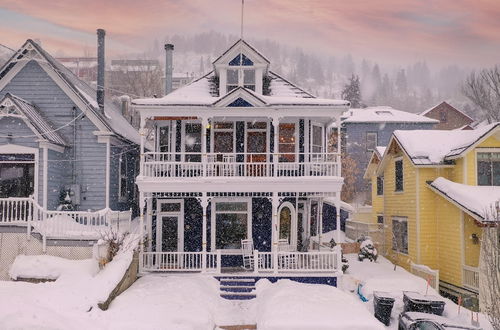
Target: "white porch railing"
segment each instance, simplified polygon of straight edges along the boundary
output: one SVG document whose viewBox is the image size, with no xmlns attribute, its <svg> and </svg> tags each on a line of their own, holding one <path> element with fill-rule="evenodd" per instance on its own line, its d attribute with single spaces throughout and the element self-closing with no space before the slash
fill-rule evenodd
<svg viewBox="0 0 500 330">
<path fill-rule="evenodd" d="M 308 273 L 331 272 L 337 272 L 341 271 L 341 265 L 340 254 L 336 251 L 287 252 L 260 252 L 255 250 L 253 255 L 254 259 L 254 273 L 288 273 L 303 272 Z M 202 252 L 142 252 L 140 258 L 140 271 L 167 272 L 210 272 L 221 273 L 222 264 L 221 260 L 222 256 L 221 249 L 214 252 L 206 252 L 205 258 Z"/>
<path fill-rule="evenodd" d="M 9 225 L 26 226 L 28 237 L 31 233 L 32 229 L 41 234 L 45 241 L 46 238 L 62 238 L 66 239 L 75 238 L 100 238 L 104 230 L 111 228 L 117 230 L 126 231 L 131 229 L 131 212 L 127 211 L 123 212 L 106 209 L 94 212 L 82 211 L 55 211 L 47 210 L 42 207 L 32 198 L 0 198 L 0 225 Z"/>
<path fill-rule="evenodd" d="M 207 177 L 302 177 L 319 176 L 323 177 L 338 176 L 339 172 L 340 156 L 336 153 L 282 153 L 278 154 L 262 153 L 212 153 L 205 155 L 198 153 L 171 153 L 147 152 L 144 157 L 143 172 L 143 177 L 166 178 Z M 273 163 L 273 157 L 277 157 L 277 163 Z"/>
<path fill-rule="evenodd" d="M 464 287 L 465 287 L 474 291 L 478 292 L 479 290 L 479 270 L 477 267 L 473 267 L 464 265 L 462 267 L 462 280 Z"/>
</svg>

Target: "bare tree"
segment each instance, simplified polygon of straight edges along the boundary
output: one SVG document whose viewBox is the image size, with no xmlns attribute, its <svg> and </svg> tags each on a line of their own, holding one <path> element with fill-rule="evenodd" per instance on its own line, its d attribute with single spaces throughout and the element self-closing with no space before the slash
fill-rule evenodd
<svg viewBox="0 0 500 330">
<path fill-rule="evenodd" d="M 480 291 L 481 306 L 482 310 L 488 317 L 494 329 L 500 329 L 500 241 L 500 206 L 498 201 L 495 205 L 490 208 L 486 213 L 491 221 L 491 224 L 484 228 L 482 236 L 480 270 L 483 273 L 480 280 L 484 282 L 479 285 L 485 289 Z"/>
<path fill-rule="evenodd" d="M 485 116 L 489 123 L 500 121 L 500 68 L 497 66 L 489 69 L 484 69 L 479 72 L 472 72 L 466 79 L 462 87 L 462 91 L 465 96 L 470 99 L 470 101 L 484 112 Z"/>
</svg>

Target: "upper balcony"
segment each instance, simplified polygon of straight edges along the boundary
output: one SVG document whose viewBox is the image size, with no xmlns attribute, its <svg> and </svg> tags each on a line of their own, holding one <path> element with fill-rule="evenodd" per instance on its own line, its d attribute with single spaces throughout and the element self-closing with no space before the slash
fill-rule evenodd
<svg viewBox="0 0 500 330">
<path fill-rule="evenodd" d="M 166 180 L 184 178 L 290 178 L 319 177 L 340 177 L 340 156 L 336 153 L 210 153 L 206 154 L 196 153 L 182 153 L 146 152 L 142 166 L 142 179 Z"/>
</svg>

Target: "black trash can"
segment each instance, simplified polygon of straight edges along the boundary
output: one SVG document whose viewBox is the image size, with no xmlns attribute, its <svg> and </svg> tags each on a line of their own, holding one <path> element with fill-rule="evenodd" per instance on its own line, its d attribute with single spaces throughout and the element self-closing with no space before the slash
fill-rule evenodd
<svg viewBox="0 0 500 330">
<path fill-rule="evenodd" d="M 445 301 L 438 297 L 430 295 L 423 295 L 415 292 L 403 291 L 404 312 L 419 312 L 431 314 L 442 315 L 443 311 L 444 311 Z"/>
<path fill-rule="evenodd" d="M 390 294 L 386 292 L 374 291 L 373 294 L 374 300 L 373 298 L 374 308 L 374 316 L 381 322 L 389 327 L 390 323 L 391 314 L 395 299 Z"/>
</svg>

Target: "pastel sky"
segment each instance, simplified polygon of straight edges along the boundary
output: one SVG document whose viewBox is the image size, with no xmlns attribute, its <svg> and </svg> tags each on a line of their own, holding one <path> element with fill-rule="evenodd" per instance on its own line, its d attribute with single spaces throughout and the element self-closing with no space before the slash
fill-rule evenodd
<svg viewBox="0 0 500 330">
<path fill-rule="evenodd" d="M 500 62 L 500 0 L 245 0 L 245 36 L 251 38 L 268 38 L 277 40 L 291 46 L 298 45 L 332 55 L 351 53 L 360 58 L 364 57 L 389 62 L 402 62 L 425 59 L 431 62 L 442 63 L 448 62 L 478 66 L 485 66 Z M 95 30 L 103 27 L 107 32 L 107 46 L 110 52 L 134 51 L 140 52 L 148 47 L 153 39 L 174 34 L 192 34 L 210 30 L 231 34 L 239 34 L 241 0 L 0 0 L 0 43 L 16 49 L 28 38 L 40 39 L 44 47 L 54 53 L 63 52 L 67 55 L 83 55 L 83 48 L 91 49 L 95 48 Z"/>
</svg>

